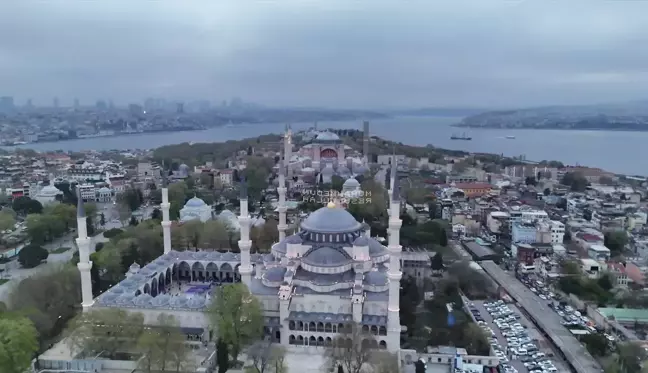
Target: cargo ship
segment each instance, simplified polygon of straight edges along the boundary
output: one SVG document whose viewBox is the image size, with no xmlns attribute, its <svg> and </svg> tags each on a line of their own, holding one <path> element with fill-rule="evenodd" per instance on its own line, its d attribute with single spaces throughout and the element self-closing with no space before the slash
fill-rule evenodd
<svg viewBox="0 0 648 373">
<path fill-rule="evenodd" d="M 454 134 L 449 138 L 452 140 L 472 140 L 472 138 L 468 136 L 464 133 L 460 136 Z"/>
</svg>

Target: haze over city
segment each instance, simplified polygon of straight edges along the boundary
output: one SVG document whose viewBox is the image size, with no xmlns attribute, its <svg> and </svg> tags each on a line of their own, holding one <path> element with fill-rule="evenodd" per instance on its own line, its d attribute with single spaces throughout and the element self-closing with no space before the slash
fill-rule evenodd
<svg viewBox="0 0 648 373">
<path fill-rule="evenodd" d="M 5 2 L 0 13 L 0 93 L 14 96 L 18 105 L 31 98 L 36 105 L 50 105 L 53 97 L 59 97 L 62 105 L 71 105 L 74 97 L 91 106 L 98 99 L 111 99 L 120 105 L 150 97 L 161 97 L 180 100 L 207 99 L 217 101 L 236 96 L 267 105 L 381 108 L 394 107 L 454 106 L 486 108 L 589 103 L 646 99 L 645 88 L 648 78 L 648 49 L 640 47 L 648 43 L 648 2 L 576 1 L 565 2 L 471 1 L 434 2 L 352 1 L 336 0 L 318 3 L 299 1 L 263 2 L 239 1 L 139 2 L 121 1 L 103 2 Z"/>
</svg>

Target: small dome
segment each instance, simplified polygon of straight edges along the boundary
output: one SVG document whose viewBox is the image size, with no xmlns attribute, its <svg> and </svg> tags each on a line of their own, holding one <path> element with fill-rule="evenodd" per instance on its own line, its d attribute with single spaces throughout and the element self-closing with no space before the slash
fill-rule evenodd
<svg viewBox="0 0 648 373">
<path fill-rule="evenodd" d="M 183 164 L 180 165 L 178 169 L 181 171 L 189 171 L 190 169 L 188 165 L 183 163 Z"/>
<path fill-rule="evenodd" d="M 343 189 L 351 189 L 358 188 L 360 187 L 360 183 L 354 178 L 353 177 L 346 180 L 343 185 Z"/>
<path fill-rule="evenodd" d="M 389 253 L 386 247 L 384 246 L 379 242 L 374 239 L 369 239 L 369 250 L 370 256 L 375 257 L 381 256 Z"/>
<path fill-rule="evenodd" d="M 138 296 L 134 299 L 134 304 L 137 306 L 141 307 L 145 307 L 150 305 L 152 300 L 154 299 L 151 295 L 147 294 L 143 294 Z"/>
<path fill-rule="evenodd" d="M 301 244 L 303 243 L 303 239 L 299 235 L 295 234 L 295 235 L 288 236 L 285 241 L 286 243 L 291 244 Z"/>
<path fill-rule="evenodd" d="M 353 243 L 354 246 L 367 246 L 369 245 L 369 241 L 366 236 L 361 236 L 357 238 Z"/>
<path fill-rule="evenodd" d="M 169 303 L 171 307 L 176 308 L 180 308 L 185 307 L 187 303 L 187 299 L 183 296 L 182 295 L 180 296 L 172 297 Z"/>
<path fill-rule="evenodd" d="M 126 294 L 119 296 L 115 301 L 116 304 L 124 306 L 133 304 L 133 302 L 135 298 L 135 296 L 130 294 Z"/>
<path fill-rule="evenodd" d="M 162 294 L 152 299 L 151 304 L 156 307 L 167 307 L 171 299 L 171 296 L 167 294 Z"/>
<path fill-rule="evenodd" d="M 364 277 L 364 280 L 365 284 L 369 285 L 378 286 L 383 286 L 387 284 L 387 276 L 382 272 L 376 270 L 372 270 L 372 271 L 367 272 Z"/>
<path fill-rule="evenodd" d="M 306 264 L 317 266 L 337 266 L 345 264 L 351 260 L 345 253 L 330 247 L 320 247 L 313 250 L 304 257 L 303 262 Z"/>
<path fill-rule="evenodd" d="M 99 189 L 98 192 L 104 194 L 113 192 L 110 190 L 112 189 L 110 189 L 106 187 L 103 187 Z"/>
<path fill-rule="evenodd" d="M 347 210 L 336 207 L 332 203 L 325 207 L 321 208 L 310 214 L 306 220 L 301 223 L 301 228 L 305 230 L 320 233 L 340 233 L 356 231 L 361 229 L 361 225 Z"/>
<path fill-rule="evenodd" d="M 185 207 L 193 207 L 193 208 L 206 206 L 206 203 L 201 199 L 196 197 L 192 197 L 185 205 Z"/>
<path fill-rule="evenodd" d="M 204 297 L 200 296 L 196 296 L 191 298 L 187 301 L 187 307 L 194 309 L 198 309 L 204 307 L 206 304 L 206 300 Z"/>
<path fill-rule="evenodd" d="M 279 282 L 283 281 L 285 274 L 287 270 L 285 267 L 274 267 L 269 269 L 265 272 L 264 277 L 267 281 L 274 282 Z"/>
</svg>

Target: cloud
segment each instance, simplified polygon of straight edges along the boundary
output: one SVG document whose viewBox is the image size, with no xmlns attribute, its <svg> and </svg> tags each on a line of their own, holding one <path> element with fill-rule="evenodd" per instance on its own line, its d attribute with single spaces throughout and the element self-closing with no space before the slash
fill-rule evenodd
<svg viewBox="0 0 648 373">
<path fill-rule="evenodd" d="M 397 2 L 384 0 L 274 1 L 190 1 L 140 2 L 113 0 L 106 2 L 6 2 L 0 12 L 0 93 L 15 96 L 19 101 L 29 98 L 48 104 L 55 95 L 70 103 L 75 96 L 88 103 L 101 98 L 126 103 L 154 96 L 186 100 L 203 98 L 218 101 L 234 96 L 266 104 L 349 107 L 438 106 L 521 106 L 581 103 L 641 99 L 648 72 L 648 25 L 645 20 L 648 2 L 600 2 L 584 1 L 555 2 L 454 0 L 442 2 L 419 1 Z"/>
</svg>

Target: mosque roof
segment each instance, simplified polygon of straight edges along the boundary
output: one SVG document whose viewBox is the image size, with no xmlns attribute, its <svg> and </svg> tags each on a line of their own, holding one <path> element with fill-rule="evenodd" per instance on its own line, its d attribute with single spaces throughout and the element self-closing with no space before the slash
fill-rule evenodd
<svg viewBox="0 0 648 373">
<path fill-rule="evenodd" d="M 340 140 L 339 136 L 331 132 L 328 131 L 324 132 L 319 132 L 315 138 L 314 142 L 323 141 L 340 141 Z"/>
<path fill-rule="evenodd" d="M 312 249 L 307 253 L 306 253 L 303 259 L 303 263 L 310 265 L 317 266 L 321 266 L 330 267 L 343 265 L 347 263 L 351 260 L 348 255 L 344 252 L 331 247 L 319 247 Z"/>
<path fill-rule="evenodd" d="M 384 272 L 377 270 L 372 270 L 368 272 L 366 272 L 364 278 L 364 282 L 366 285 L 379 286 L 383 286 L 387 285 L 388 281 L 386 274 Z"/>
<path fill-rule="evenodd" d="M 184 206 L 185 207 L 196 208 L 200 208 L 208 205 L 201 199 L 197 197 L 194 197 L 189 200 L 188 200 Z"/>
<path fill-rule="evenodd" d="M 343 183 L 343 189 L 347 188 L 351 189 L 354 188 L 358 188 L 360 187 L 360 183 L 354 178 L 353 177 L 348 179 Z"/>
<path fill-rule="evenodd" d="M 328 206 L 321 208 L 310 214 L 306 220 L 301 223 L 301 227 L 303 230 L 320 233 L 340 233 L 357 231 L 362 228 L 361 224 L 346 210 L 335 206 L 334 204 L 329 204 Z"/>
<path fill-rule="evenodd" d="M 43 196 L 52 197 L 63 193 L 59 189 L 52 185 L 47 185 L 40 190 L 37 195 L 39 196 Z"/>
</svg>

